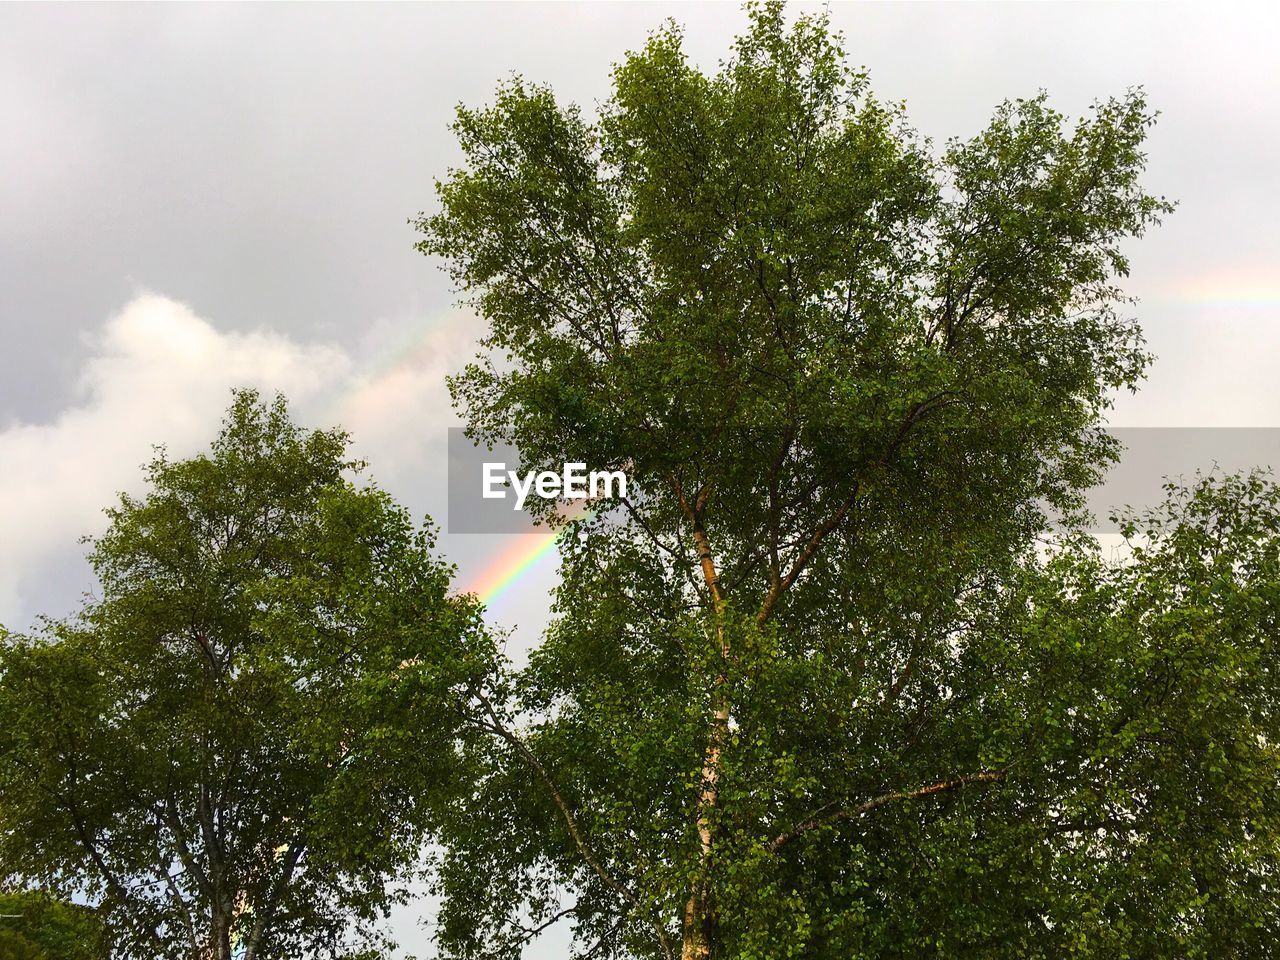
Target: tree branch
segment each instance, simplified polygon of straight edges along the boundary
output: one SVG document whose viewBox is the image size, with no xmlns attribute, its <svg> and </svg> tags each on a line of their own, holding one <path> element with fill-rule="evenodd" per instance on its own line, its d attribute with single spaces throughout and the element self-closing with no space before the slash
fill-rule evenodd
<svg viewBox="0 0 1280 960">
<path fill-rule="evenodd" d="M 855 503 L 862 488 L 861 482 L 856 482 L 853 491 L 831 516 L 815 530 L 806 542 L 800 554 L 792 564 L 786 575 L 771 586 L 757 614 L 757 624 L 762 625 L 768 621 L 779 599 L 792 585 L 816 553 L 825 539 L 843 520 Z"/>
<path fill-rule="evenodd" d="M 200 944 L 195 921 L 190 909 L 190 905 L 184 900 L 175 883 L 174 878 L 165 864 L 160 842 L 157 837 L 155 844 L 155 849 L 157 868 L 164 884 L 174 909 L 186 930 L 188 941 L 193 957 L 198 956 L 200 952 Z"/>
<path fill-rule="evenodd" d="M 516 749 L 543 782 L 565 822 L 570 835 L 583 859 L 602 882 L 626 901 L 638 914 L 644 910 L 638 898 L 610 873 L 597 858 L 588 844 L 570 808 L 546 769 L 522 738 L 505 726 L 492 703 L 481 691 L 472 689 L 472 693 L 482 705 L 489 719 L 483 726 Z M 664 956 L 670 960 L 674 960 L 674 953 L 665 931 L 656 919 L 652 924 Z"/>
<path fill-rule="evenodd" d="M 243 960 L 256 960 L 260 946 L 267 931 L 274 921 L 280 898 L 291 879 L 305 848 L 301 840 L 296 840 L 291 843 L 283 857 L 280 874 L 268 890 L 265 902 L 257 909 L 253 927 L 244 947 Z"/>
<path fill-rule="evenodd" d="M 855 819 L 874 810 L 900 800 L 913 800 L 956 790 L 970 784 L 999 782 L 1005 779 L 1006 770 L 993 770 L 974 773 L 938 782 L 910 791 L 899 791 L 883 794 L 854 807 L 838 809 L 815 817 L 779 835 L 765 845 L 767 852 L 775 853 L 787 844 L 804 834 L 836 822 Z"/>
</svg>

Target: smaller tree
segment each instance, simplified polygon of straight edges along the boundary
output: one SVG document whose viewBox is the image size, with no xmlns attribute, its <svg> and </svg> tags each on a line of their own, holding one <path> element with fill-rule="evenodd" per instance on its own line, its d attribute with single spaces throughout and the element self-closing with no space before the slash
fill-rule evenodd
<svg viewBox="0 0 1280 960">
<path fill-rule="evenodd" d="M 0 928 L 0 960 L 49 960 L 49 954 L 29 939 L 16 931 Z"/>
<path fill-rule="evenodd" d="M 0 960 L 107 960 L 108 954 L 105 932 L 95 911 L 86 906 L 64 902 L 42 891 L 18 890 L 0 893 Z"/>
<path fill-rule="evenodd" d="M 265 404 L 253 392 L 239 392 L 209 455 L 174 462 L 161 451 L 146 470 L 150 490 L 141 500 L 123 495 L 90 553 L 102 593 L 69 622 L 47 622 L 37 637 L 12 636 L 0 642 L 0 862 L 12 877 L 99 903 L 117 954 L 123 958 L 340 957 L 382 945 L 376 922 L 398 895 L 389 882 L 414 863 L 439 801 L 458 775 L 459 698 L 490 670 L 495 655 L 473 600 L 449 596 L 452 570 L 433 556 L 433 538 L 384 493 L 348 479 L 361 465 L 346 457 L 347 436 L 337 430 L 306 432 L 290 422 L 284 399 Z"/>
</svg>

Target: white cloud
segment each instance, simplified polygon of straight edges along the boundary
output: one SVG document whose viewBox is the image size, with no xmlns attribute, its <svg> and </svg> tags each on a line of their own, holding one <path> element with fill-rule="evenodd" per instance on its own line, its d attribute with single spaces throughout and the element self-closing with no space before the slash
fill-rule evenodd
<svg viewBox="0 0 1280 960">
<path fill-rule="evenodd" d="M 36 612 L 67 613 L 75 589 L 87 584 L 78 538 L 104 529 L 103 510 L 120 490 L 137 490 L 153 445 L 164 444 L 175 457 L 204 448 L 213 437 L 235 386 L 285 394 L 301 422 L 319 426 L 339 422 L 357 435 L 356 452 L 372 461 L 378 476 L 408 482 L 417 467 L 442 461 L 445 423 L 452 421 L 442 377 L 469 340 L 455 314 L 440 321 L 408 357 L 394 357 L 372 373 L 362 372 L 349 352 L 335 345 L 301 343 L 268 331 L 222 332 L 181 303 L 152 293 L 137 296 L 90 337 L 90 355 L 80 374 L 74 404 L 48 423 L 10 423 L 0 433 L 0 623 L 21 629 Z"/>
</svg>

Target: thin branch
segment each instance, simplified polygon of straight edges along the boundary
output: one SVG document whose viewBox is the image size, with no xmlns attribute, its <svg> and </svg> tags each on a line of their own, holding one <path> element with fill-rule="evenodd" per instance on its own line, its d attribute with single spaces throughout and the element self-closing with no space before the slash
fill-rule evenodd
<svg viewBox="0 0 1280 960">
<path fill-rule="evenodd" d="M 254 924 L 245 946 L 242 960 L 255 960 L 264 937 L 275 920 L 280 898 L 291 880 L 306 847 L 301 840 L 296 840 L 291 843 L 282 860 L 281 871 L 275 882 L 269 888 L 265 901 L 256 912 Z"/>
<path fill-rule="evenodd" d="M 575 915 L 578 909 L 576 904 L 556 913 L 536 927 L 521 927 L 521 934 L 520 945 L 526 944 L 567 916 Z"/>
<path fill-rule="evenodd" d="M 974 773 L 939 782 L 910 791 L 897 791 L 881 795 L 854 807 L 842 808 L 817 816 L 779 835 L 765 845 L 767 852 L 775 853 L 787 844 L 806 833 L 840 821 L 851 820 L 896 801 L 918 799 L 956 790 L 970 784 L 999 782 L 1005 779 L 1006 770 L 993 770 Z"/>
<path fill-rule="evenodd" d="M 780 597 L 788 590 L 803 571 L 828 535 L 842 522 L 854 505 L 862 488 L 861 482 L 856 482 L 852 493 L 844 500 L 833 514 L 814 531 L 784 577 L 771 586 L 757 614 L 757 624 L 763 625 L 769 620 Z"/>
<path fill-rule="evenodd" d="M 482 725 L 515 748 L 543 782 L 565 822 L 571 837 L 580 854 L 588 865 L 605 884 L 632 906 L 637 913 L 643 913 L 643 907 L 638 898 L 611 874 L 597 858 L 588 844 L 571 810 L 549 773 L 523 739 L 504 725 L 492 703 L 481 691 L 473 690 L 473 694 L 482 705 L 490 721 Z M 664 956 L 670 960 L 674 960 L 675 955 L 665 931 L 656 919 L 652 924 Z"/>
<path fill-rule="evenodd" d="M 193 957 L 199 955 L 200 945 L 195 922 L 188 903 L 184 900 L 174 881 L 174 877 L 165 865 L 160 843 L 157 837 L 155 850 L 158 871 L 164 883 L 172 904 L 187 933 L 188 942 L 191 948 Z"/>
</svg>

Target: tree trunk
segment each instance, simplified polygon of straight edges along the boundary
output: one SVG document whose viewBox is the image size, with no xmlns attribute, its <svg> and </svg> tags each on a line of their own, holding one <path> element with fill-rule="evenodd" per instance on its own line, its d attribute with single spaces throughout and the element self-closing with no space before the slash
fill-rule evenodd
<svg viewBox="0 0 1280 960">
<path fill-rule="evenodd" d="M 710 956 L 709 931 L 707 927 L 705 915 L 705 903 L 699 890 L 695 889 L 686 905 L 682 945 L 681 960 L 707 960 Z"/>
<path fill-rule="evenodd" d="M 232 955 L 231 944 L 231 919 L 230 912 L 223 909 L 219 906 L 215 906 L 211 918 L 209 955 L 215 960 L 231 960 Z"/>
<path fill-rule="evenodd" d="M 712 956 L 714 937 L 712 914 L 706 883 L 714 851 L 714 818 L 719 796 L 722 754 L 727 740 L 730 712 L 724 688 L 729 650 L 724 621 L 724 601 L 709 541 L 700 521 L 694 518 L 694 538 L 705 582 L 711 598 L 721 664 L 712 693 L 712 715 L 705 749 L 697 811 L 697 822 L 700 846 L 700 867 L 686 904 L 683 921 L 681 960 L 705 960 Z"/>
<path fill-rule="evenodd" d="M 700 844 L 700 871 L 694 882 L 685 910 L 682 945 L 682 960 L 706 960 L 711 957 L 714 934 L 710 904 L 706 887 L 706 876 L 709 871 L 714 850 L 714 826 L 712 821 L 718 801 L 721 755 L 728 731 L 728 710 L 718 689 L 717 696 L 718 702 L 714 710 L 702 772 L 702 787 L 699 795 L 698 814 L 698 829 Z M 724 679 L 723 674 L 717 678 L 717 688 L 721 687 Z"/>
</svg>

